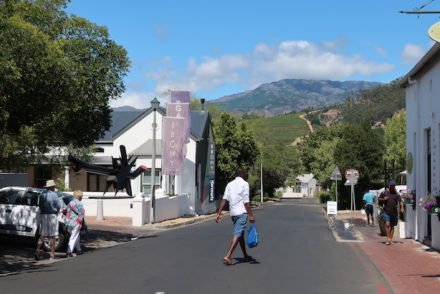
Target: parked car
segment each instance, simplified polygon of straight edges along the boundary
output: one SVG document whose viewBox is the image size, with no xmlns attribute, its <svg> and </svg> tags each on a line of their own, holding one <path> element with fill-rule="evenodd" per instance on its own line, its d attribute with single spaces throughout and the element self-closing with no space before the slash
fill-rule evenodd
<svg viewBox="0 0 440 294">
<path fill-rule="evenodd" d="M 12 235 L 28 237 L 38 239 L 39 235 L 40 212 L 38 204 L 41 194 L 46 190 L 28 187 L 15 187 L 12 186 L 8 187 L 0 188 L 0 234 L 7 235 Z M 58 217 L 59 221 L 59 234 L 56 240 L 56 250 L 59 251 L 64 249 L 69 238 L 65 223 L 64 215 L 61 212 Z M 64 205 L 68 203 L 72 198 L 72 196 L 67 194 L 56 192 L 63 201 Z M 44 247 L 47 251 L 49 248 L 49 240 L 45 240 Z"/>
</svg>

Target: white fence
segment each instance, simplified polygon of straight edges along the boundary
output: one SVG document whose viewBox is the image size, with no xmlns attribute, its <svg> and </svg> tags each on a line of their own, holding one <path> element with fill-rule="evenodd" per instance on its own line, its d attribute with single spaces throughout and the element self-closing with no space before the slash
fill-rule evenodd
<svg viewBox="0 0 440 294">
<path fill-rule="evenodd" d="M 150 206 L 150 198 L 143 195 L 139 195 L 134 198 L 129 198 L 127 194 L 123 193 L 119 193 L 117 197 L 110 196 L 102 197 L 102 193 L 84 192 L 83 200 L 82 200 L 86 212 L 86 216 L 99 216 L 99 203 L 102 198 L 102 211 L 103 217 L 128 217 L 132 218 L 134 226 L 141 226 L 149 222 Z M 177 218 L 186 215 L 191 215 L 195 214 L 194 210 L 191 204 L 190 197 L 188 194 L 170 197 L 159 194 L 156 199 L 155 216 L 155 222 L 160 222 L 165 220 Z"/>
</svg>

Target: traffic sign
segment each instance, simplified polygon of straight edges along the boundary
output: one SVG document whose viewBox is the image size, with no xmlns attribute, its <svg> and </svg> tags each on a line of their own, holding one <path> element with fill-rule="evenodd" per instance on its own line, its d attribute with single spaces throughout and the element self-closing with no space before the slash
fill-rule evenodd
<svg viewBox="0 0 440 294">
<path fill-rule="evenodd" d="M 342 180 L 342 178 L 339 168 L 338 169 L 337 165 L 331 174 L 331 180 L 340 181 Z"/>
</svg>

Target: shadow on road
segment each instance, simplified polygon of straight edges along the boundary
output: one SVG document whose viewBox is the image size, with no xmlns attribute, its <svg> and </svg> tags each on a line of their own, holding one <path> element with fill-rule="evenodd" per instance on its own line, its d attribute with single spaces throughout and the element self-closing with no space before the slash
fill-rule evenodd
<svg viewBox="0 0 440 294">
<path fill-rule="evenodd" d="M 45 254 L 43 260 L 37 261 L 34 259 L 34 255 L 36 247 L 36 240 L 32 238 L 28 238 L 13 236 L 0 236 L 0 277 L 6 275 L 17 274 L 24 271 L 47 271 L 49 266 L 54 263 L 47 260 L 49 255 Z M 157 235 L 138 236 L 131 233 L 118 232 L 101 230 L 89 230 L 85 235 L 81 236 L 81 246 L 84 252 L 89 252 L 104 248 L 112 247 L 119 244 L 142 238 L 148 238 L 157 237 Z M 58 252 L 56 255 L 59 261 L 63 260 L 65 252 Z"/>
</svg>

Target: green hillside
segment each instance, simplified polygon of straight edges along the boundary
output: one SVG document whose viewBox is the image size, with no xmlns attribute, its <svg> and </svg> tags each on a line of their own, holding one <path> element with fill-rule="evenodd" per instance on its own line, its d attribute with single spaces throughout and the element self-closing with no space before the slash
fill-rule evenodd
<svg viewBox="0 0 440 294">
<path fill-rule="evenodd" d="M 287 145 L 293 142 L 296 138 L 301 137 L 309 133 L 308 127 L 305 121 L 299 117 L 303 113 L 292 113 L 273 117 L 263 118 L 265 117 L 242 119 L 248 127 L 252 131 L 257 142 L 265 144 L 278 143 Z"/>
</svg>

